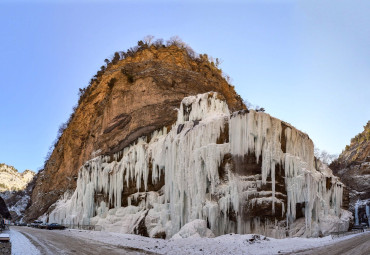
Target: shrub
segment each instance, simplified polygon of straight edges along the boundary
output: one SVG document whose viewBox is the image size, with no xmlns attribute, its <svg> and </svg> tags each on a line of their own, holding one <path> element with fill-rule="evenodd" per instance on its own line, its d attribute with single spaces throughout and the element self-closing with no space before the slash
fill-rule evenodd
<svg viewBox="0 0 370 255">
<path fill-rule="evenodd" d="M 114 64 L 118 63 L 118 62 L 120 59 L 120 53 L 119 52 L 115 52 L 112 60 L 111 63 Z"/>
<path fill-rule="evenodd" d="M 114 85 L 117 80 L 116 78 L 114 78 L 110 79 L 110 80 L 107 84 L 110 89 L 112 89 Z"/>
<path fill-rule="evenodd" d="M 132 72 L 128 71 L 128 70 L 123 68 L 122 70 L 121 68 L 121 73 L 126 76 L 129 83 L 133 83 L 134 81 L 134 74 L 133 76 Z"/>
</svg>

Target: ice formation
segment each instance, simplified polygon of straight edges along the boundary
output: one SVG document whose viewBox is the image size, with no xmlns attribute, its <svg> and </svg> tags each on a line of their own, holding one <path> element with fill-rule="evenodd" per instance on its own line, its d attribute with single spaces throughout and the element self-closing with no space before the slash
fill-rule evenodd
<svg viewBox="0 0 370 255">
<path fill-rule="evenodd" d="M 168 133 L 166 128 L 155 132 L 149 137 L 141 137 L 137 141 L 111 157 L 99 156 L 88 161 L 80 168 L 76 189 L 73 194 L 67 194 L 56 203 L 56 207 L 48 216 L 49 222 L 57 222 L 65 224 L 92 224 L 101 226 L 106 230 L 127 233 L 138 233 L 139 226 L 145 225 L 148 236 L 153 237 L 165 233 L 167 237 L 173 236 L 186 224 L 195 220 L 203 220 L 215 235 L 234 233 L 244 234 L 253 232 L 276 237 L 285 237 L 287 227 L 294 223 L 297 216 L 296 205 L 301 203 L 305 221 L 305 229 L 301 234 L 307 236 L 315 235 L 326 226 L 319 221 L 329 216 L 338 219 L 335 224 L 340 224 L 342 193 L 343 185 L 333 175 L 315 168 L 313 144 L 309 137 L 287 124 L 265 113 L 252 111 L 242 111 L 231 114 L 226 103 L 217 93 L 211 92 L 189 97 L 183 100 L 178 111 L 178 119 Z M 235 170 L 235 158 L 242 158 L 247 155 L 254 155 L 261 168 L 260 173 L 242 177 Z M 248 218 L 250 207 L 271 205 L 271 217 L 265 220 L 261 214 L 257 217 Z M 276 170 L 279 166 L 283 169 L 286 193 L 276 190 L 275 184 Z M 164 174 L 164 186 L 158 191 L 148 191 L 148 185 L 159 183 Z M 134 185 L 137 191 L 127 195 L 130 185 Z M 271 190 L 261 190 L 262 185 L 271 185 Z M 285 218 L 283 222 L 275 219 L 281 217 Z M 128 201 L 123 200 L 125 192 Z M 229 161 L 225 160 L 227 156 L 232 157 Z M 225 174 L 220 173 L 221 167 Z"/>
<path fill-rule="evenodd" d="M 359 218 L 358 213 L 359 201 L 357 201 L 355 205 L 355 225 L 359 225 Z"/>
</svg>

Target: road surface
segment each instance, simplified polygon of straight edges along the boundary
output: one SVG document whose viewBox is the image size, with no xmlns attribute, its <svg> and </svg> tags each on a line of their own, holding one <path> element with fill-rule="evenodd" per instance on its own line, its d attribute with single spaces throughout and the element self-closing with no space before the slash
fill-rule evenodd
<svg viewBox="0 0 370 255">
<path fill-rule="evenodd" d="M 308 250 L 298 251 L 290 254 L 309 255 L 317 254 L 334 255 L 370 255 L 370 232 L 366 232 L 362 234 L 349 239 L 334 243 L 334 244 L 321 247 Z"/>
<path fill-rule="evenodd" d="M 134 248 L 117 246 L 94 241 L 93 243 L 91 240 L 66 235 L 63 230 L 53 230 L 39 229 L 27 227 L 17 227 L 13 226 L 11 229 L 19 232 L 29 239 L 32 244 L 39 250 L 42 255 L 54 255 L 65 254 L 86 255 L 101 255 L 103 254 L 116 255 L 129 254 L 127 255 L 136 254 L 156 254 L 142 250 Z"/>
</svg>

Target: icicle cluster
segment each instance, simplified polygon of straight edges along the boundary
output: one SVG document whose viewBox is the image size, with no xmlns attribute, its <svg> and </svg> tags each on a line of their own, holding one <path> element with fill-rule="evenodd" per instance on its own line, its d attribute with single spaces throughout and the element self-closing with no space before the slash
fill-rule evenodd
<svg viewBox="0 0 370 255">
<path fill-rule="evenodd" d="M 70 196 L 66 196 L 58 202 L 55 209 L 49 216 L 49 222 L 101 225 L 108 230 L 130 233 L 134 233 L 139 222 L 144 221 L 150 237 L 165 231 L 168 237 L 177 233 L 182 226 L 195 219 L 207 220 L 209 228 L 217 235 L 233 232 L 244 234 L 252 231 L 283 238 L 286 232 L 279 230 L 275 222 L 263 221 L 259 217 L 246 221 L 242 216 L 249 213 L 243 210 L 243 204 L 249 201 L 254 207 L 264 203 L 271 203 L 273 215 L 278 202 L 282 208 L 281 215 L 285 215 L 289 224 L 296 218 L 296 203 L 304 203 L 307 235 L 310 235 L 312 222 L 318 223 L 320 214 L 339 216 L 342 197 L 342 185 L 335 177 L 325 175 L 314 168 L 313 145 L 308 136 L 288 125 L 283 132 L 281 121 L 261 112 L 237 112 L 231 115 L 226 104 L 217 93 L 212 92 L 204 94 L 185 98 L 180 105 L 177 121 L 168 134 L 166 129 L 154 133 L 149 141 L 145 138 L 141 138 L 135 143 L 115 155 L 112 162 L 108 157 L 100 156 L 88 161 L 81 167 L 75 192 Z M 236 174 L 231 163 L 224 164 L 225 174 L 221 180 L 219 170 L 225 156 L 242 157 L 248 154 L 255 154 L 257 161 L 262 157 L 262 167 L 260 176 L 247 177 Z M 285 207 L 284 200 L 276 198 L 275 183 L 275 170 L 278 165 L 284 167 L 287 202 Z M 137 192 L 128 197 L 128 206 L 122 208 L 122 193 L 129 188 L 130 183 L 135 183 Z M 160 192 L 148 192 L 148 182 L 157 183 L 164 173 L 165 185 Z M 258 193 L 256 188 L 268 182 L 269 177 L 273 190 L 260 192 L 264 197 L 250 197 Z M 225 127 L 229 129 L 228 141 L 219 141 L 221 135 L 226 132 Z M 286 143 L 286 151 L 282 150 L 282 133 Z M 330 178 L 331 186 L 327 188 L 327 178 Z M 133 201 L 141 201 L 135 206 L 131 205 Z M 230 218 L 231 214 L 235 215 L 235 219 Z M 97 197 L 106 198 L 98 201 Z M 152 179 L 148 180 L 150 171 Z M 286 195 L 279 193 L 280 197 Z"/>
</svg>

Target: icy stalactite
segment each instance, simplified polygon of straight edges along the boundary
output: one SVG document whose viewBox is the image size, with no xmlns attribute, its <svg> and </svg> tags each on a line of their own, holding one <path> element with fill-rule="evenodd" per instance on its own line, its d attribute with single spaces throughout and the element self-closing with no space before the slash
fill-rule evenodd
<svg viewBox="0 0 370 255">
<path fill-rule="evenodd" d="M 237 112 L 230 115 L 227 105 L 215 92 L 185 98 L 181 103 L 177 121 L 169 133 L 164 129 L 153 133 L 149 142 L 144 136 L 112 157 L 99 156 L 85 163 L 80 170 L 75 193 L 59 201 L 55 209 L 49 216 L 49 222 L 54 221 L 64 223 L 102 225 L 104 229 L 127 233 L 133 233 L 140 222 L 145 219 L 145 225 L 150 236 L 155 236 L 165 231 L 168 238 L 176 233 L 187 223 L 197 219 L 206 220 L 212 232 L 217 235 L 234 232 L 241 234 L 253 232 L 278 237 L 286 236 L 284 228 L 277 222 L 259 219 L 244 220 L 242 216 L 248 214 L 242 204 L 249 202 L 256 207 L 264 203 L 271 203 L 272 216 L 275 214 L 275 207 L 280 205 L 289 225 L 296 219 L 296 203 L 305 203 L 305 235 L 312 235 L 311 226 L 318 225 L 319 214 L 339 216 L 342 197 L 342 184 L 333 176 L 316 170 L 314 166 L 313 145 L 308 136 L 285 124 L 284 134 L 281 121 L 261 112 L 250 111 Z M 260 175 L 245 177 L 238 175 L 229 163 L 224 164 L 225 179 L 220 180 L 219 169 L 225 155 L 243 157 L 250 154 L 255 154 L 257 162 L 262 158 L 262 167 Z M 284 167 L 287 207 L 284 200 L 276 197 L 286 197 L 281 193 L 276 191 L 276 166 Z M 128 206 L 122 208 L 122 193 L 133 183 L 138 191 L 128 197 Z M 147 192 L 149 182 L 156 184 L 164 173 L 165 185 L 160 192 Z M 220 143 L 218 140 L 224 130 L 228 126 L 229 142 Z M 271 191 L 256 191 L 260 186 L 271 183 Z M 282 148 L 282 134 L 285 138 L 285 152 Z M 327 178 L 331 178 L 330 188 L 327 187 Z M 100 202 L 99 197 L 108 199 Z M 149 170 L 152 177 L 149 181 Z"/>
<path fill-rule="evenodd" d="M 359 218 L 358 213 L 359 201 L 357 201 L 355 205 L 355 225 L 359 225 Z"/>
</svg>

